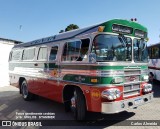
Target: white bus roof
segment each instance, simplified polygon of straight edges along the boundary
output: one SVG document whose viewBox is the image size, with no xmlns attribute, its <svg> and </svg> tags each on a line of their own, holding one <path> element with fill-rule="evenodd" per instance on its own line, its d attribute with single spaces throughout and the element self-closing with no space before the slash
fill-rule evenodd
<svg viewBox="0 0 160 129">
<path fill-rule="evenodd" d="M 21 47 L 25 47 L 32 46 L 36 45 L 41 44 L 52 42 L 63 40 L 70 39 L 70 38 L 74 38 L 76 36 L 82 35 L 90 33 L 97 31 L 99 25 L 103 24 L 101 23 L 102 24 L 97 24 L 92 26 L 80 29 L 77 29 L 70 31 L 62 33 L 52 36 L 43 38 L 29 42 L 16 45 L 14 48 Z"/>
</svg>

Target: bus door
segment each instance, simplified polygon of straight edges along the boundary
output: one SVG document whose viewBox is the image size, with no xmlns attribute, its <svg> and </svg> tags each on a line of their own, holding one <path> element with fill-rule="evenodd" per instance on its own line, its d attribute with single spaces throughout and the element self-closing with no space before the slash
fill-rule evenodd
<svg viewBox="0 0 160 129">
<path fill-rule="evenodd" d="M 43 95 L 44 96 L 46 97 L 54 100 L 56 96 L 55 93 L 55 92 L 59 86 L 59 60 L 57 55 L 58 49 L 58 45 L 52 45 L 50 46 L 49 47 L 48 53 L 49 57 L 48 55 L 49 59 L 48 57 L 47 70 L 48 76 L 44 83 L 43 89 L 42 87 L 41 90 L 43 91 L 41 91 Z"/>
<path fill-rule="evenodd" d="M 48 51 L 48 47 L 45 45 L 37 47 L 37 60 L 34 64 L 35 71 L 36 70 L 37 70 L 36 74 L 37 73 L 35 78 L 34 79 L 34 87 L 37 89 L 36 92 L 37 93 L 40 95 L 44 96 L 44 90 L 45 82 L 47 75 L 47 63 Z"/>
</svg>

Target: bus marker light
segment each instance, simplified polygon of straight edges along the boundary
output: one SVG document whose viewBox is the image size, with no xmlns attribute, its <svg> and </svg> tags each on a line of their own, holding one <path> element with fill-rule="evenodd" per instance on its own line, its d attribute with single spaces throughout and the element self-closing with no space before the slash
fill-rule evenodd
<svg viewBox="0 0 160 129">
<path fill-rule="evenodd" d="M 93 83 L 97 83 L 99 81 L 96 79 L 91 79 L 92 84 Z"/>
<path fill-rule="evenodd" d="M 143 77 L 143 81 L 148 81 L 149 77 L 148 75 L 144 75 Z"/>
<path fill-rule="evenodd" d="M 51 71 L 51 76 L 57 77 L 58 73 L 59 72 L 55 69 Z"/>
<path fill-rule="evenodd" d="M 98 29 L 99 32 L 103 32 L 105 27 L 106 26 L 99 26 Z"/>
<path fill-rule="evenodd" d="M 114 77 L 112 81 L 112 83 L 122 83 L 123 82 L 123 78 L 121 77 Z"/>
</svg>

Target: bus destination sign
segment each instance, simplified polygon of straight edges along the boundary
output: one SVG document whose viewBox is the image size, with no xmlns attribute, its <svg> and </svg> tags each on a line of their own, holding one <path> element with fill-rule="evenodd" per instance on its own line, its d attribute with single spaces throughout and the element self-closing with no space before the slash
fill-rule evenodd
<svg viewBox="0 0 160 129">
<path fill-rule="evenodd" d="M 112 28 L 113 32 L 118 32 L 127 34 L 131 34 L 133 31 L 134 30 L 130 27 L 120 25 L 114 24 L 113 24 Z"/>
<path fill-rule="evenodd" d="M 139 30 L 136 29 L 135 32 L 135 36 L 142 38 L 145 38 L 147 33 L 143 31 Z"/>
</svg>

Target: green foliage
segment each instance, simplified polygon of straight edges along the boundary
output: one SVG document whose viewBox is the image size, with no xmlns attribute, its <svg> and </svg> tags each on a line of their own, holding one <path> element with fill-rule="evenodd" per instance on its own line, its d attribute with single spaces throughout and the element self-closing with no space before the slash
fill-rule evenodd
<svg viewBox="0 0 160 129">
<path fill-rule="evenodd" d="M 59 33 L 63 33 L 64 31 L 65 30 L 60 30 Z"/>
<path fill-rule="evenodd" d="M 70 25 L 66 27 L 65 32 L 72 30 L 80 28 L 78 26 L 74 24 L 70 24 Z"/>
<path fill-rule="evenodd" d="M 69 31 L 80 28 L 75 24 L 71 24 L 69 25 L 64 29 L 66 30 L 60 30 L 59 33 L 61 33 Z"/>
</svg>

